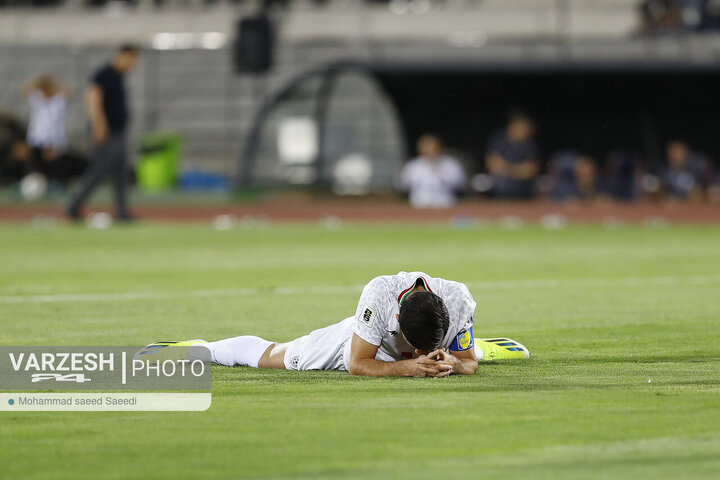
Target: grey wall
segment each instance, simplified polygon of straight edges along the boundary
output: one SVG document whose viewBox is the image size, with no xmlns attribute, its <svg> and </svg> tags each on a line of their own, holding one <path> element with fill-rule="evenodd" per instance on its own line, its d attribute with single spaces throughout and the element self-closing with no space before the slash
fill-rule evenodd
<svg viewBox="0 0 720 480">
<path fill-rule="evenodd" d="M 276 66 L 269 75 L 237 75 L 232 70 L 229 50 L 184 50 L 166 51 L 150 50 L 143 53 L 137 68 L 128 79 L 133 114 L 132 131 L 135 140 L 145 131 L 169 131 L 181 133 L 184 142 L 183 167 L 214 171 L 231 175 L 237 171 L 239 154 L 252 119 L 264 96 L 304 69 L 342 56 L 347 51 L 340 47 L 318 45 L 310 46 L 281 47 L 277 53 Z M 72 146 L 82 149 L 88 146 L 88 126 L 82 103 L 82 94 L 94 69 L 106 62 L 113 51 L 105 48 L 83 48 L 32 46 L 0 46 L 0 110 L 11 111 L 26 120 L 28 113 L 27 103 L 20 95 L 20 87 L 27 78 L 45 72 L 53 72 L 76 91 L 70 114 L 68 130 Z M 340 82 L 331 111 L 332 128 L 329 139 L 335 156 L 345 147 L 390 159 L 394 165 L 403 159 L 397 157 L 402 142 L 394 126 L 394 117 L 375 87 L 366 80 L 347 78 Z M 273 157 L 273 128 L 279 116 L 275 114 L 264 133 L 267 146 L 264 150 L 265 157 Z M 333 139 L 352 131 L 352 142 L 344 144 Z"/>
</svg>

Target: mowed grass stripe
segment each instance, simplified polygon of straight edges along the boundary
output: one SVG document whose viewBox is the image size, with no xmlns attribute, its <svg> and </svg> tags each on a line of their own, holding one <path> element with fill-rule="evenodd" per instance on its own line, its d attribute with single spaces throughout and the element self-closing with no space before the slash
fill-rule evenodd
<svg viewBox="0 0 720 480">
<path fill-rule="evenodd" d="M 29 479 L 214 478 L 397 478 L 484 477 L 548 479 L 607 478 L 718 478 L 720 442 L 720 296 L 716 295 L 720 265 L 720 227 L 675 227 L 654 231 L 631 227 L 609 232 L 594 226 L 573 226 L 562 231 L 481 229 L 455 230 L 438 226 L 378 225 L 346 226 L 331 232 L 313 225 L 277 226 L 261 230 L 217 232 L 200 225 L 142 225 L 99 232 L 65 227 L 51 231 L 0 225 L 0 294 L 24 299 L 0 303 L 0 344 L 139 345 L 158 340 L 200 338 L 211 340 L 248 333 L 283 342 L 344 318 L 354 311 L 360 286 L 376 275 L 414 269 L 468 283 L 478 303 L 475 336 L 511 336 L 527 344 L 534 353 L 530 361 L 482 364 L 477 375 L 439 380 L 353 377 L 344 372 L 301 372 L 213 367 L 213 406 L 205 413 L 90 413 L 4 414 L 0 420 L 0 477 Z M 101 295 L 103 299 L 71 297 L 79 294 Z M 26 300 L 47 296 L 52 302 Z"/>
<path fill-rule="evenodd" d="M 362 285 L 337 286 L 318 285 L 303 287 L 279 287 L 202 290 L 179 292 L 137 292 L 115 293 L 90 293 L 35 295 L 12 295 L 0 296 L 0 303 L 41 303 L 64 302 L 84 302 L 158 299 L 187 297 L 204 298 L 231 296 L 284 295 L 324 295 L 358 293 L 362 291 Z M 720 275 L 693 275 L 686 276 L 635 277 L 631 278 L 585 278 L 573 280 L 539 279 L 520 281 L 466 282 L 468 288 L 482 290 L 509 289 L 587 287 L 640 287 L 687 284 L 694 285 L 720 284 Z"/>
</svg>

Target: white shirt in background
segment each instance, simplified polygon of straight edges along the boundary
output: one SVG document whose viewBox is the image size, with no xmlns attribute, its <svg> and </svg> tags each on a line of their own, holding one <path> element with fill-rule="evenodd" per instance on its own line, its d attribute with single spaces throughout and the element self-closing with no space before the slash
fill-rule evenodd
<svg viewBox="0 0 720 480">
<path fill-rule="evenodd" d="M 417 208 L 444 208 L 453 205 L 456 201 L 456 192 L 464 188 L 466 180 L 466 175 L 459 161 L 452 157 L 443 155 L 439 157 L 435 161 L 431 161 L 424 157 L 417 157 L 408 162 L 404 167 L 401 174 L 401 189 L 408 191 L 411 205 Z"/>
<path fill-rule="evenodd" d="M 67 145 L 67 140 L 65 127 L 68 101 L 62 94 L 57 94 L 51 97 L 46 97 L 39 91 L 34 91 L 28 97 L 31 110 L 27 136 L 28 144 L 32 147 L 37 147 L 41 148 L 46 147 L 53 148 L 59 151 L 63 151 Z"/>
</svg>

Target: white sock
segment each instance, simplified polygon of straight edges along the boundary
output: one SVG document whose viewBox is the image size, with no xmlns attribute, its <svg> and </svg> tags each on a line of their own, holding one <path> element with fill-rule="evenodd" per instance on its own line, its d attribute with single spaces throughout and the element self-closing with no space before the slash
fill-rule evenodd
<svg viewBox="0 0 720 480">
<path fill-rule="evenodd" d="M 253 367 L 258 367 L 258 363 L 263 354 L 274 343 L 255 336 L 240 336 L 209 343 L 208 346 L 211 352 L 211 358 L 213 362 L 228 366 L 233 366 L 237 365 Z"/>
<path fill-rule="evenodd" d="M 474 341 L 475 345 L 474 348 L 476 356 L 478 360 L 479 361 L 483 360 L 484 356 L 484 352 L 482 350 L 477 344 L 477 343 L 479 339 L 475 338 Z"/>
</svg>

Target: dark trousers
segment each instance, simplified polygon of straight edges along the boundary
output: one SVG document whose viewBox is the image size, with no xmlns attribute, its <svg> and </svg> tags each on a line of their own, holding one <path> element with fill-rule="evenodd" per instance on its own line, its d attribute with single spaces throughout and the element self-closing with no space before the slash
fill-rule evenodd
<svg viewBox="0 0 720 480">
<path fill-rule="evenodd" d="M 82 206 L 92 192 L 104 178 L 110 177 L 113 183 L 115 198 L 116 215 L 121 219 L 129 216 L 127 205 L 126 193 L 128 178 L 126 137 L 124 133 L 112 133 L 106 141 L 95 148 L 90 157 L 91 163 L 88 171 L 82 180 L 82 184 L 80 190 L 72 199 L 69 206 L 70 211 L 79 213 Z"/>
<path fill-rule="evenodd" d="M 78 177 L 87 171 L 87 160 L 84 156 L 72 151 L 65 151 L 53 158 L 48 158 L 41 147 L 33 147 L 30 161 L 27 166 L 26 174 L 36 172 L 45 176 L 48 180 L 66 184 L 75 177 Z"/>
</svg>

